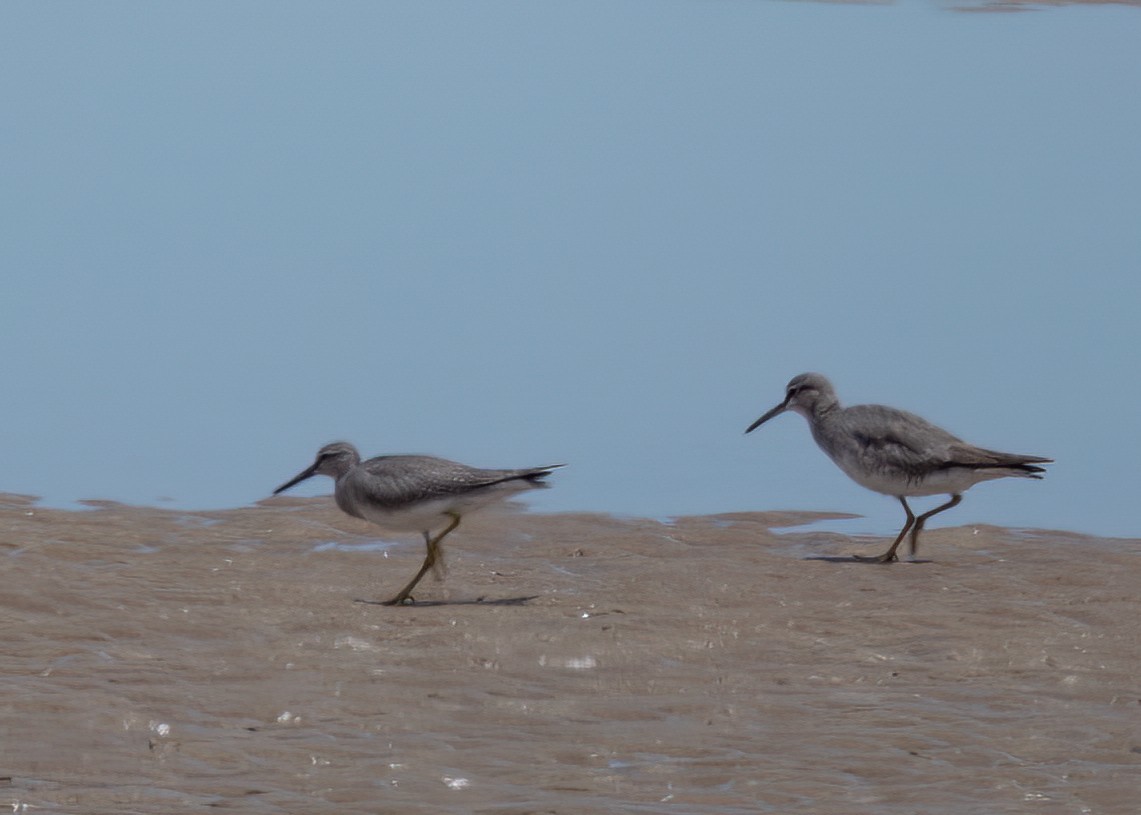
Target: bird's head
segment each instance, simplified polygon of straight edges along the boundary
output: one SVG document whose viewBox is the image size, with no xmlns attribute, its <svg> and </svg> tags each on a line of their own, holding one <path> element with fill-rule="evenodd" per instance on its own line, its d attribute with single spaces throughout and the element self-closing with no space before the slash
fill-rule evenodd
<svg viewBox="0 0 1141 815">
<path fill-rule="evenodd" d="M 751 432 L 772 418 L 786 411 L 792 411 L 809 418 L 819 414 L 823 410 L 835 406 L 838 402 L 833 388 L 828 379 L 821 374 L 811 372 L 798 375 L 788 383 L 784 400 L 750 425 L 745 432 Z"/>
<path fill-rule="evenodd" d="M 360 461 L 359 453 L 352 444 L 345 442 L 336 442 L 326 445 L 320 449 L 313 464 L 292 479 L 278 487 L 272 493 L 276 495 L 305 480 L 316 475 L 327 475 L 335 479 L 343 475 Z"/>
</svg>

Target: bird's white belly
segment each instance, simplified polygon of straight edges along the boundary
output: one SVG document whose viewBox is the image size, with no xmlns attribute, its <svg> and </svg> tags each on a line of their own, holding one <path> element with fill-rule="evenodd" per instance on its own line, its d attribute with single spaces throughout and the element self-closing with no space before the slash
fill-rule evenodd
<svg viewBox="0 0 1141 815">
<path fill-rule="evenodd" d="M 893 496 L 922 496 L 942 494 L 959 494 L 980 481 L 1001 477 L 1007 473 L 1001 471 L 960 468 L 951 468 L 932 471 L 921 478 L 909 478 L 900 471 L 870 471 L 853 466 L 849 466 L 844 462 L 837 462 L 845 473 L 857 483 L 870 490 Z"/>
<path fill-rule="evenodd" d="M 464 493 L 435 499 L 418 501 L 399 507 L 393 507 L 353 497 L 353 509 L 367 520 L 383 528 L 395 531 L 411 531 L 424 532 L 450 524 L 455 515 L 463 515 L 496 501 L 504 499 L 531 486 L 523 482 L 513 481 L 494 485 Z"/>
<path fill-rule="evenodd" d="M 409 531 L 424 532 L 450 523 L 452 519 L 446 513 L 457 509 L 455 499 L 443 499 L 421 503 L 411 507 L 398 509 L 385 509 L 372 503 L 357 507 L 365 519 L 383 528 L 393 531 Z"/>
</svg>

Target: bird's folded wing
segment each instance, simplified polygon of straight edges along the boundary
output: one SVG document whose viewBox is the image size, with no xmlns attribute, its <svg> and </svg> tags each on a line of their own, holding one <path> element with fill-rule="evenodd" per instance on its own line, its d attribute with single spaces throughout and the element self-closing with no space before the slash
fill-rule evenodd
<svg viewBox="0 0 1141 815">
<path fill-rule="evenodd" d="M 401 506 L 409 503 L 450 497 L 519 478 L 525 478 L 532 470 L 502 470 L 474 468 L 449 460 L 425 456 L 386 456 L 364 462 L 359 485 L 367 491 L 374 502 L 384 505 Z"/>
<path fill-rule="evenodd" d="M 857 448 L 872 469 L 891 467 L 907 473 L 921 473 L 954 463 L 953 450 L 961 446 L 970 447 L 960 439 L 916 415 L 892 409 L 869 405 L 850 408 L 849 413 L 859 410 L 860 414 L 849 428 L 850 435 L 857 443 Z"/>
</svg>

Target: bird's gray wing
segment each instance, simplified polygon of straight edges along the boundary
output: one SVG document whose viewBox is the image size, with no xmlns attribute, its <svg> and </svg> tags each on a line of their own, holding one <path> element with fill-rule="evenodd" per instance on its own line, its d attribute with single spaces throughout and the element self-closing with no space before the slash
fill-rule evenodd
<svg viewBox="0 0 1141 815">
<path fill-rule="evenodd" d="M 380 505 L 398 507 L 413 502 L 434 500 L 471 492 L 505 482 L 522 479 L 530 481 L 539 487 L 540 479 L 554 468 L 504 469 L 480 469 L 445 459 L 428 456 L 382 456 L 363 462 L 358 471 L 356 488 L 366 490 L 371 500 Z"/>
<path fill-rule="evenodd" d="M 1023 471 L 1023 473 L 1036 473 L 1045 472 L 1041 467 L 1030 466 L 1034 464 L 1052 463 L 1051 459 L 1038 456 L 1006 453 L 977 447 L 963 442 L 952 446 L 950 451 L 951 465 L 976 469 L 1005 468 Z"/>
<path fill-rule="evenodd" d="M 961 447 L 971 447 L 959 438 L 914 414 L 879 405 L 860 405 L 846 409 L 844 418 L 852 438 L 858 443 L 857 455 L 864 459 L 870 470 L 886 468 L 897 470 L 911 477 L 920 476 L 936 468 L 954 465 L 955 451 Z"/>
<path fill-rule="evenodd" d="M 862 453 L 869 465 L 894 468 L 912 477 L 921 477 L 933 470 L 961 467 L 973 469 L 1010 468 L 1028 473 L 1042 472 L 1041 468 L 1029 466 L 1036 463 L 1050 463 L 1048 458 L 999 452 L 975 446 L 968 443 L 917 415 L 878 405 L 853 406 L 848 412 L 854 420 L 852 434 L 862 443 Z"/>
</svg>

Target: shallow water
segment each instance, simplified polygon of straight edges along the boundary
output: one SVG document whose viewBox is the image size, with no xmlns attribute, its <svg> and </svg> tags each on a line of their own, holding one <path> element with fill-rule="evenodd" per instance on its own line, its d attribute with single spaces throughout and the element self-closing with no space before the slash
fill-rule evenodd
<svg viewBox="0 0 1141 815">
<path fill-rule="evenodd" d="M 444 582 L 424 581 L 414 607 L 392 608 L 353 601 L 387 596 L 402 585 L 421 562 L 423 544 L 412 535 L 378 552 L 376 530 L 340 513 L 326 499 L 281 499 L 248 509 L 201 513 L 105 505 L 81 512 L 42 509 L 17 496 L 0 500 L 3 662 L 0 791 L 18 812 L 180 813 L 206 806 L 240 812 L 631 813 L 1125 813 L 1135 811 L 1141 755 L 1137 669 L 1141 652 L 1139 541 L 975 527 L 934 530 L 924 536 L 923 562 L 876 566 L 811 558 L 881 550 L 887 541 L 786 528 L 815 516 L 745 513 L 659 522 L 590 515 L 489 514 L 471 518 L 448 540 L 449 570 Z"/>
</svg>

